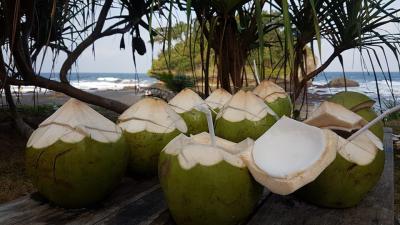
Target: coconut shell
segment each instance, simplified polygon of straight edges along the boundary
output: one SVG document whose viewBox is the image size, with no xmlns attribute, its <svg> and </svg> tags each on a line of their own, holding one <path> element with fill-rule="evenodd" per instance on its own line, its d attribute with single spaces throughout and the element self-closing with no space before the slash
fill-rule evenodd
<svg viewBox="0 0 400 225">
<path fill-rule="evenodd" d="M 26 153 L 26 167 L 28 175 L 30 175 L 33 184 L 44 197 L 57 205 L 68 208 L 77 208 L 86 207 L 94 204 L 106 197 L 117 184 L 125 172 L 127 164 L 128 154 L 125 141 L 122 136 L 118 141 L 111 143 L 102 143 L 87 137 L 81 141 L 76 143 L 67 143 L 58 141 L 47 147 L 39 149 L 32 147 L 27 148 Z"/>
<path fill-rule="evenodd" d="M 263 189 L 252 177 L 247 169 L 234 166 L 224 161 L 211 166 L 203 166 L 199 164 L 188 170 L 181 167 L 177 156 L 167 154 L 163 151 L 160 156 L 159 167 L 159 173 L 160 183 L 173 218 L 178 225 L 199 225 L 210 224 L 226 225 L 239 224 L 244 221 L 251 213 L 254 209 L 262 193 Z"/>
<path fill-rule="evenodd" d="M 345 92 L 340 92 L 334 95 L 327 100 L 327 101 L 339 104 L 345 107 L 346 108 L 351 110 L 355 112 L 362 109 L 370 109 L 375 103 L 375 101 L 371 99 L 367 96 L 361 93 L 349 91 Z"/>
<path fill-rule="evenodd" d="M 161 151 L 170 141 L 181 133 L 179 130 L 175 129 L 174 131 L 167 133 L 154 133 L 146 131 L 143 131 L 135 133 L 123 132 L 130 150 L 128 169 L 128 171 L 131 175 L 138 176 L 152 176 L 157 175 L 158 162 L 160 153 Z"/>
<path fill-rule="evenodd" d="M 358 204 L 378 182 L 384 167 L 385 155 L 384 151 L 378 151 L 378 152 L 373 162 L 365 166 L 360 166 L 346 160 L 339 154 L 337 154 L 336 158 L 332 164 L 322 172 L 320 176 L 316 180 L 300 189 L 296 193 L 296 195 L 305 200 L 314 204 L 321 206 L 335 208 L 345 208 L 352 207 Z"/>
</svg>

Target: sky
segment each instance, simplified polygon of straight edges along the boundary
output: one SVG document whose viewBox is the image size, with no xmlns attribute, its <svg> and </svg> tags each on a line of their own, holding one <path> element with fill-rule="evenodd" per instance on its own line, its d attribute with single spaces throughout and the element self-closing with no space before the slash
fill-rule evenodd
<svg viewBox="0 0 400 225">
<path fill-rule="evenodd" d="M 77 65 L 73 67 L 73 72 L 87 72 L 120 73 L 130 73 L 135 72 L 142 73 L 146 73 L 151 67 L 152 58 L 155 58 L 161 50 L 161 46 L 156 44 L 152 50 L 150 46 L 148 31 L 142 30 L 141 35 L 146 43 L 147 53 L 142 56 L 136 55 L 137 68 L 135 69 L 133 62 L 128 35 L 125 35 L 125 41 L 127 48 L 120 50 L 119 47 L 121 35 L 116 35 L 101 39 L 95 42 L 95 54 L 92 53 L 92 46 L 85 50 L 83 54 L 79 57 Z M 359 51 L 355 50 L 348 50 L 342 54 L 344 61 L 345 71 L 350 72 L 362 71 L 363 67 L 361 63 Z M 326 41 L 322 41 L 322 62 L 326 60 L 332 51 L 332 47 Z M 44 72 L 49 72 L 52 70 L 51 55 L 47 53 L 42 70 Z M 325 71 L 342 71 L 342 66 L 337 58 Z M 391 71 L 399 71 L 395 58 L 392 54 L 388 54 L 388 58 Z M 61 54 L 54 66 L 55 72 L 58 72 L 66 56 Z M 386 31 L 400 33 L 400 28 L 393 25 L 385 27 Z M 396 8 L 400 8 L 400 0 L 397 0 L 392 6 Z M 186 19 L 185 14 L 179 13 L 177 18 L 184 20 Z M 383 59 L 383 54 L 378 55 Z"/>
</svg>

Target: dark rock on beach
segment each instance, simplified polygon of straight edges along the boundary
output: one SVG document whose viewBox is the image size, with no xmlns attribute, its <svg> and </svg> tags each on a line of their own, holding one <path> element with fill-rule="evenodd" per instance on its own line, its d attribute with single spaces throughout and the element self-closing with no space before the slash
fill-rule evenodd
<svg viewBox="0 0 400 225">
<path fill-rule="evenodd" d="M 327 87 L 332 87 L 339 88 L 347 86 L 348 87 L 358 87 L 360 86 L 358 82 L 353 80 L 343 78 L 337 78 L 330 81 L 326 86 Z"/>
</svg>

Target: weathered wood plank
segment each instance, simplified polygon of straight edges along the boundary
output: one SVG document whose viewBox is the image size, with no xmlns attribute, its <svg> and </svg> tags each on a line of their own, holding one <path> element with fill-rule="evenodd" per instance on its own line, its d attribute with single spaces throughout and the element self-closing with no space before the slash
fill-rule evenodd
<svg viewBox="0 0 400 225">
<path fill-rule="evenodd" d="M 251 225 L 324 225 L 367 225 L 371 224 L 378 225 L 394 225 L 394 204 L 393 151 L 391 136 L 391 130 L 385 129 L 385 138 L 384 142 L 386 155 L 386 162 L 383 174 L 378 184 L 357 207 L 346 209 L 330 209 L 317 207 L 299 200 L 292 196 L 287 196 L 271 195 L 257 213 L 248 224 Z"/>
<path fill-rule="evenodd" d="M 92 208 L 73 210 L 68 210 L 45 203 L 31 199 L 30 197 L 26 197 L 14 202 L 0 206 L 0 224 L 71 224 L 93 224 L 113 215 L 120 209 L 140 200 L 147 195 L 152 194 L 154 190 L 159 190 L 159 186 L 156 178 L 139 182 L 129 178 L 126 178 L 111 195 L 99 205 Z"/>
</svg>

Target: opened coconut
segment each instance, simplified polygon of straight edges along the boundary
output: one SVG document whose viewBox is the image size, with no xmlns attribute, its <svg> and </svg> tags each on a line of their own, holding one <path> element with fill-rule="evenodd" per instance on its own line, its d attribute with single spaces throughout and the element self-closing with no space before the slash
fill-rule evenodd
<svg viewBox="0 0 400 225">
<path fill-rule="evenodd" d="M 125 138 L 130 150 L 130 155 L 128 165 L 129 172 L 134 175 L 147 176 L 156 175 L 159 155 L 161 151 L 170 141 L 181 133 L 187 133 L 187 126 L 183 120 L 167 103 L 160 99 L 154 98 L 144 98 L 126 110 L 119 118 L 119 126 L 122 128 Z"/>
<path fill-rule="evenodd" d="M 205 100 L 206 103 L 212 111 L 213 119 L 215 120 L 216 115 L 217 115 L 226 103 L 231 99 L 232 95 L 228 92 L 225 90 L 221 88 L 219 88 L 212 92 L 211 95 L 207 98 Z"/>
<path fill-rule="evenodd" d="M 253 93 L 263 99 L 268 106 L 280 117 L 285 116 L 283 115 L 290 117 L 292 116 L 293 108 L 290 97 L 285 91 L 285 90 L 278 85 L 273 82 L 268 80 L 263 80 L 253 91 Z"/>
<path fill-rule="evenodd" d="M 42 195 L 52 202 L 60 206 L 71 208 L 84 207 L 95 203 L 107 196 L 123 175 L 126 169 L 128 153 L 121 129 L 112 122 L 101 115 L 87 105 L 75 99 L 70 99 L 52 115 L 39 125 L 28 140 L 26 154 L 27 173 L 31 176 L 34 185 Z"/>
<path fill-rule="evenodd" d="M 346 140 L 349 136 L 367 123 L 363 118 L 342 106 L 334 103 L 325 102 L 318 108 L 306 122 L 311 125 L 331 129 L 341 136 L 338 140 L 338 153 L 335 161 L 326 168 L 316 180 L 297 191 L 297 195 L 308 201 L 321 206 L 339 208 L 352 207 L 359 203 L 371 189 L 375 186 L 379 179 L 383 170 L 384 164 L 384 155 L 382 143 L 378 137 L 368 130 L 350 142 Z"/>
<path fill-rule="evenodd" d="M 173 98 L 168 102 L 171 106 L 183 119 L 186 123 L 188 129 L 187 134 L 197 134 L 208 130 L 207 125 L 207 120 L 205 114 L 196 108 L 206 105 L 203 99 L 196 93 L 190 89 L 186 88 L 180 92 Z"/>
<path fill-rule="evenodd" d="M 268 188 L 271 192 L 282 195 L 286 195 L 292 193 L 317 178 L 334 160 L 336 155 L 337 139 L 337 135 L 329 130 L 317 128 L 289 118 L 284 116 L 277 122 L 264 134 L 255 142 L 254 148 L 242 153 L 241 156 L 247 166 L 255 179 L 261 184 Z"/>
<path fill-rule="evenodd" d="M 247 92 L 240 90 L 229 100 L 217 116 L 215 125 L 216 131 L 216 135 L 224 139 L 237 143 L 248 138 L 255 140 L 268 130 L 278 119 L 278 115 L 260 98 L 255 95 L 251 92 Z"/>
<path fill-rule="evenodd" d="M 224 140 L 220 138 L 216 138 L 215 145 L 212 144 L 209 133 L 202 133 L 189 137 L 181 134 L 170 142 L 161 153 L 159 164 L 159 175 L 160 181 L 168 206 L 173 218 L 178 225 L 202 225 L 207 224 L 230 225 L 234 225 L 244 221 L 251 213 L 260 197 L 263 189 L 252 177 L 245 165 L 239 156 L 241 152 L 246 151 L 253 146 L 253 141 L 249 139 L 237 144 Z"/>
</svg>

